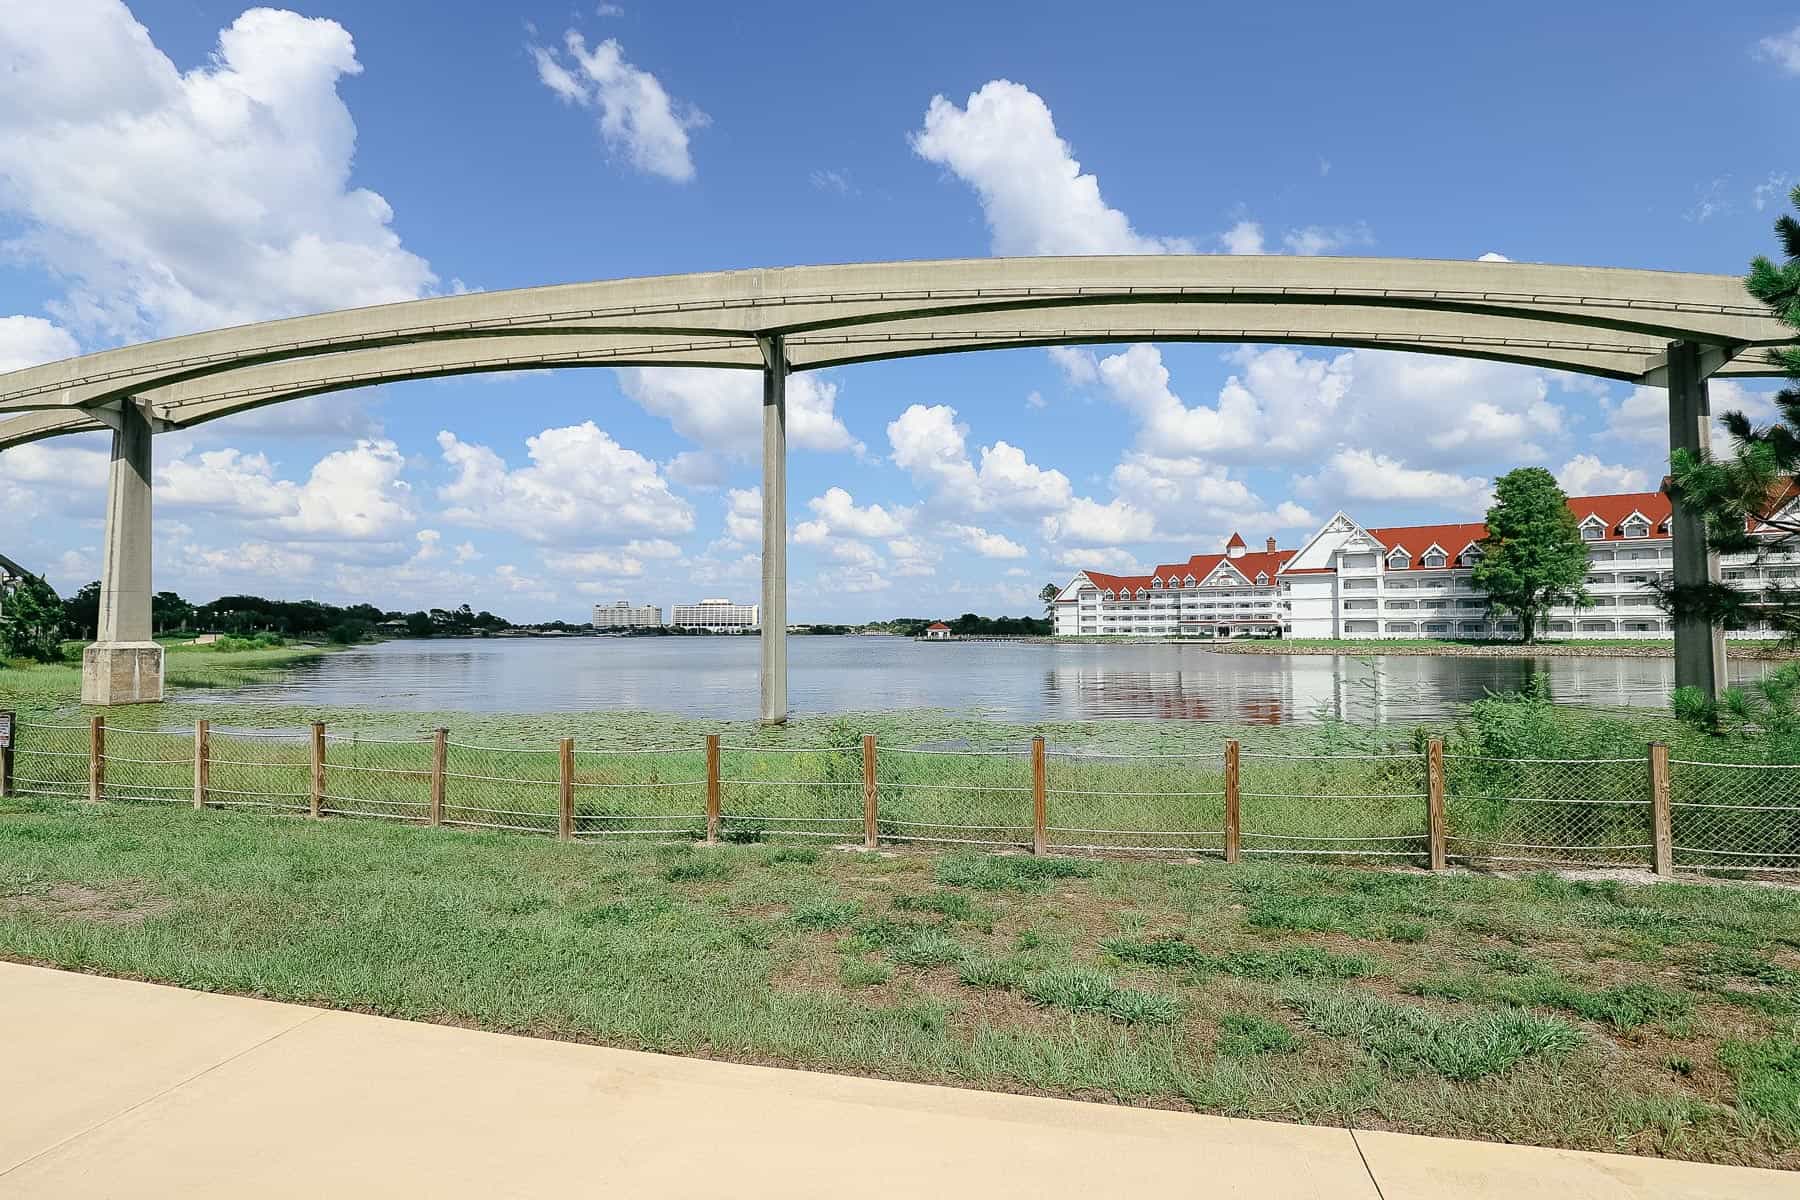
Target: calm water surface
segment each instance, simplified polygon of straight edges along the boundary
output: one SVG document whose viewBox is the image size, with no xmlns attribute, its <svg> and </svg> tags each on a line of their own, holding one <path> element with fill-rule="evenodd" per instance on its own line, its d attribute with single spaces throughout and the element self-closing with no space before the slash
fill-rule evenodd
<svg viewBox="0 0 1800 1200">
<path fill-rule="evenodd" d="M 797 714 L 925 708 L 963 710 L 1008 719 L 1146 718 L 1277 724 L 1332 716 L 1360 722 L 1421 720 L 1441 716 L 1491 690 L 1517 690 L 1535 670 L 1548 674 L 1555 697 L 1568 703 L 1665 706 L 1673 672 L 1671 659 L 1554 657 L 1539 659 L 1402 656 L 1379 658 L 1219 653 L 1201 646 L 968 643 L 930 644 L 897 637 L 808 637 L 790 639 L 790 702 Z M 277 682 L 193 698 L 223 702 L 305 703 L 412 711 L 530 712 L 604 710 L 660 711 L 707 718 L 750 718 L 756 716 L 758 641 L 755 637 L 402 640 L 325 655 Z M 1733 678 L 1759 674 L 1768 663 L 1734 663 Z"/>
</svg>

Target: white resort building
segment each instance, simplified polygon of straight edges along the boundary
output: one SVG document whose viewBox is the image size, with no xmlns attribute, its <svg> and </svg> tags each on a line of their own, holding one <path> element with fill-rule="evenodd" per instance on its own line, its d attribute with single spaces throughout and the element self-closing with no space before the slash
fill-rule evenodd
<svg viewBox="0 0 1800 1200">
<path fill-rule="evenodd" d="M 1487 598 L 1470 579 L 1486 530 L 1483 522 L 1370 528 L 1339 511 L 1298 550 L 1279 550 L 1270 538 L 1264 551 L 1252 553 L 1235 534 L 1223 554 L 1197 555 L 1186 562 L 1158 566 L 1150 574 L 1127 576 L 1082 570 L 1055 600 L 1055 634 L 1061 636 L 1381 638 L 1484 638 L 1518 636 L 1517 621 L 1489 613 Z M 1669 619 L 1657 606 L 1649 584 L 1672 570 L 1669 497 L 1660 492 L 1570 498 L 1568 503 L 1589 546 L 1591 608 L 1557 608 L 1545 616 L 1539 630 L 1551 636 L 1633 639 L 1673 636 Z M 1722 563 L 1723 578 L 1739 587 L 1795 586 L 1800 577 L 1800 554 L 1775 550 L 1758 563 L 1750 556 L 1727 556 Z M 1740 636 L 1775 636 L 1754 627 Z"/>
<path fill-rule="evenodd" d="M 608 605 L 593 605 L 591 625 L 596 628 L 659 628 L 663 623 L 661 607 L 648 604 L 633 606 L 623 599 Z"/>
<path fill-rule="evenodd" d="M 673 606 L 671 624 L 678 628 L 706 629 L 715 632 L 736 632 L 759 628 L 759 605 L 736 604 L 726 598 L 704 599 L 694 604 L 678 604 Z"/>
</svg>

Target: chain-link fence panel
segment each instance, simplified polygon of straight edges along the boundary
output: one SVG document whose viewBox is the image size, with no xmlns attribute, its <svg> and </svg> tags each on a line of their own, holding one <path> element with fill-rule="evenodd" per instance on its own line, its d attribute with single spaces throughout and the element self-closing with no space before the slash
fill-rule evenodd
<svg viewBox="0 0 1800 1200">
<path fill-rule="evenodd" d="M 878 837 L 886 841 L 1031 847 L 1033 842 L 1034 820 L 1033 779 L 1029 747 L 1006 751 L 971 751 L 881 747 L 877 753 Z"/>
<path fill-rule="evenodd" d="M 88 798 L 90 760 L 90 727 L 85 724 L 34 723 L 20 721 L 15 728 L 13 785 L 18 794 L 25 796 L 46 796 L 80 799 Z"/>
<path fill-rule="evenodd" d="M 1428 852 L 1426 761 L 1423 754 L 1316 755 L 1304 756 L 1245 751 L 1240 757 L 1240 849 L 1246 855 L 1328 857 L 1350 859 L 1426 859 Z"/>
<path fill-rule="evenodd" d="M 1567 760 L 1506 759 L 1446 754 L 1446 813 L 1448 857 L 1473 866 L 1531 863 L 1602 866 L 1647 866 L 1653 858 L 1648 758 Z"/>
<path fill-rule="evenodd" d="M 1194 854 L 1222 854 L 1224 846 L 1225 800 L 1222 752 L 1148 755 L 1075 752 L 1046 754 L 1047 835 L 1051 849 L 1064 852 L 1151 852 Z"/>
<path fill-rule="evenodd" d="M 102 757 L 103 769 L 101 796 L 105 800 L 192 804 L 194 790 L 194 747 L 192 734 L 133 730 L 109 726 L 104 728 Z"/>
<path fill-rule="evenodd" d="M 445 751 L 444 794 L 441 819 L 444 826 L 537 833 L 557 834 L 560 822 L 560 750 L 498 747 L 468 744 L 448 740 Z"/>
<path fill-rule="evenodd" d="M 324 783 L 321 805 L 322 815 L 412 821 L 429 819 L 434 749 L 431 740 L 374 738 L 359 734 L 335 735 L 327 733 L 324 743 Z"/>
<path fill-rule="evenodd" d="M 862 841 L 864 817 L 864 784 L 861 746 L 794 748 L 720 747 L 721 807 L 720 839 L 729 842 L 753 842 L 785 838 L 802 838 Z"/>
<path fill-rule="evenodd" d="M 1800 872 L 1800 767 L 1710 763 L 1670 759 L 1670 818 L 1674 861 L 1677 866 L 1698 869 L 1779 872 Z"/>
<path fill-rule="evenodd" d="M 642 836 L 699 840 L 705 836 L 706 783 L 704 746 L 633 750 L 575 751 L 573 762 L 574 835 L 580 838 Z"/>
<path fill-rule="evenodd" d="M 206 798 L 207 806 L 222 807 L 266 808 L 284 811 L 310 811 L 312 763 L 310 732 L 265 732 L 214 726 L 209 732 L 209 776 Z"/>
</svg>

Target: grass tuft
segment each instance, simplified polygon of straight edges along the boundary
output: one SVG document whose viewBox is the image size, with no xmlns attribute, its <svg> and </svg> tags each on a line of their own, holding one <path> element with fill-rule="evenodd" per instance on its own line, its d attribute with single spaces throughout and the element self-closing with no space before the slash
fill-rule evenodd
<svg viewBox="0 0 1800 1200">
<path fill-rule="evenodd" d="M 670 882 L 705 882 L 722 881 L 730 878 L 734 872 L 734 866 L 730 860 L 720 855 L 695 853 L 668 866 L 663 872 L 663 878 Z"/>
<path fill-rule="evenodd" d="M 933 967 L 959 962 L 966 956 L 967 950 L 953 937 L 941 928 L 929 927 L 917 931 L 889 948 L 889 956 L 898 964 L 916 967 Z"/>
<path fill-rule="evenodd" d="M 1530 1056 L 1561 1057 L 1582 1044 L 1585 1035 L 1562 1021 L 1515 1008 L 1488 1009 L 1468 1016 L 1447 1016 L 1427 1009 L 1391 1003 L 1376 997 L 1343 989 L 1316 988 L 1291 992 L 1284 998 L 1318 1033 L 1351 1039 L 1371 1054 L 1384 1068 L 1403 1076 L 1428 1070 L 1454 1081 L 1469 1081 L 1506 1071 Z"/>
<path fill-rule="evenodd" d="M 887 963 L 847 957 L 840 961 L 839 972 L 840 983 L 845 987 L 852 989 L 872 986 L 887 982 L 893 976 L 893 968 Z"/>
<path fill-rule="evenodd" d="M 1244 1058 L 1273 1053 L 1286 1053 L 1294 1050 L 1298 1043 L 1290 1028 L 1278 1021 L 1253 1014 L 1226 1014 L 1219 1022 L 1220 1031 L 1216 1044 L 1219 1053 L 1231 1058 Z"/>
<path fill-rule="evenodd" d="M 809 847 L 783 847 L 775 850 L 767 859 L 768 864 L 780 864 L 789 863 L 807 865 L 817 864 L 820 855 L 816 849 Z"/>
<path fill-rule="evenodd" d="M 937 862 L 934 874 L 939 885 L 974 888 L 978 890 L 1031 892 L 1047 890 L 1053 880 L 1092 877 L 1098 869 L 1095 863 L 1066 858 L 987 855 L 952 855 Z"/>
<path fill-rule="evenodd" d="M 789 915 L 789 922 L 800 928 L 819 930 L 834 930 L 847 927 L 861 911 L 861 904 L 856 900 L 817 899 L 796 906 Z"/>
<path fill-rule="evenodd" d="M 1790 1136 L 1800 1135 L 1800 1036 L 1776 1036 L 1756 1041 L 1728 1041 L 1719 1048 L 1718 1060 L 1731 1074 L 1736 1085 L 1740 1106 L 1768 1121 Z"/>
<path fill-rule="evenodd" d="M 1090 968 L 1070 967 L 1044 972 L 1028 979 L 1023 990 L 1034 1002 L 1075 1012 L 1098 1013 L 1127 1024 L 1169 1024 L 1178 1019 L 1182 1010 L 1181 1002 L 1173 996 L 1118 986 L 1110 976 Z"/>
</svg>

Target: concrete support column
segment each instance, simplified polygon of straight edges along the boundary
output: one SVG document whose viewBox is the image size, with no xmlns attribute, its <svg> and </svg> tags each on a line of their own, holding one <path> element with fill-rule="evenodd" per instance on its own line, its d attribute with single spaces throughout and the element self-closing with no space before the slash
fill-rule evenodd
<svg viewBox="0 0 1800 1200">
<path fill-rule="evenodd" d="M 1682 448 L 1700 454 L 1710 449 L 1710 402 L 1700 359 L 1700 348 L 1692 342 L 1670 342 L 1667 354 L 1671 453 Z M 1701 616 L 1675 616 L 1674 620 L 1675 684 L 1679 687 L 1695 687 L 1714 699 L 1725 687 L 1724 631 Z M 1680 588 L 1720 581 L 1719 556 L 1707 548 L 1705 526 L 1700 516 L 1677 498 L 1671 516 L 1674 583 Z"/>
<path fill-rule="evenodd" d="M 765 360 L 763 410 L 762 549 L 760 720 L 766 724 L 783 724 L 788 716 L 786 516 L 786 381 L 788 370 L 783 337 L 777 334 L 760 340 Z"/>
<path fill-rule="evenodd" d="M 84 704 L 111 705 L 159 701 L 163 698 L 163 649 L 152 640 L 151 594 L 152 524 L 152 434 L 148 419 L 138 404 L 128 399 L 109 412 L 113 429 L 96 642 L 84 650 L 82 696 Z"/>
</svg>

